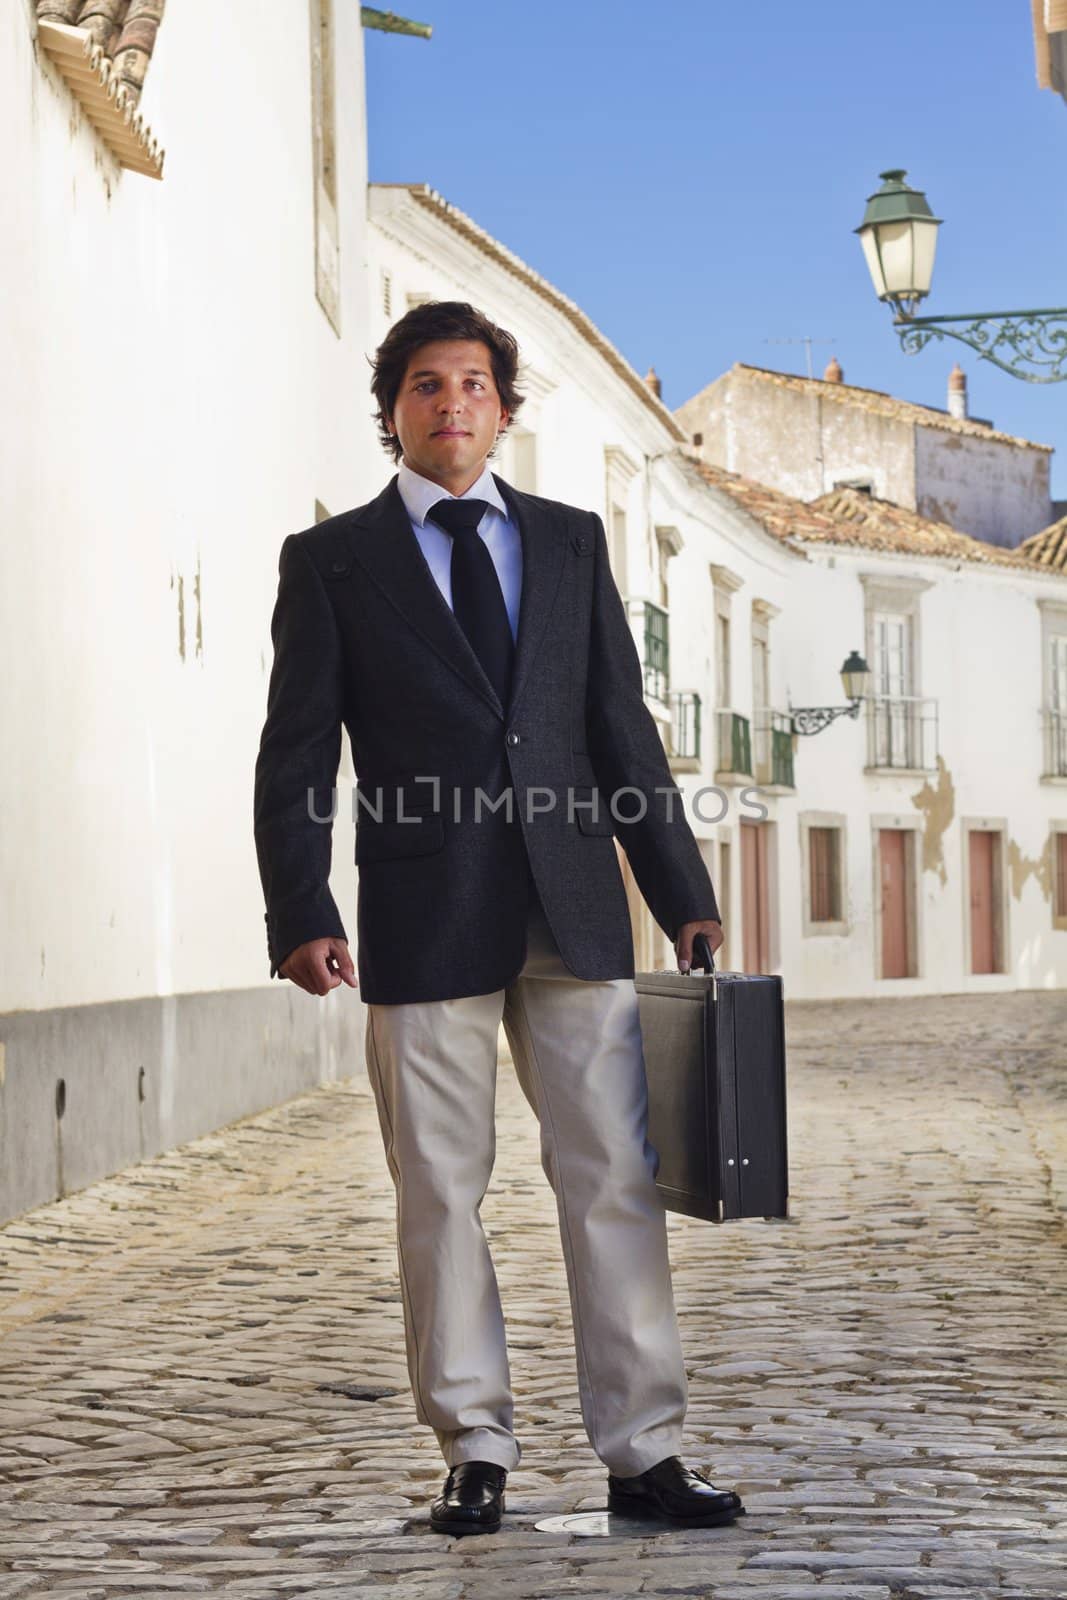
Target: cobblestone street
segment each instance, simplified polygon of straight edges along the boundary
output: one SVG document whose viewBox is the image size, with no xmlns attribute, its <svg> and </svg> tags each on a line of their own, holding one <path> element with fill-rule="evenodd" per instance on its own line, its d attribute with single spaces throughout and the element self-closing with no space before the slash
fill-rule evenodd
<svg viewBox="0 0 1067 1600">
<path fill-rule="evenodd" d="M 732 1527 L 693 1532 L 622 1528 L 605 1539 L 536 1532 L 539 1518 L 603 1506 L 605 1478 L 582 1433 L 555 1208 L 539 1169 L 533 1119 L 502 1064 L 497 1175 L 485 1208 L 508 1315 L 523 1463 L 510 1479 L 505 1531 L 493 1538 L 451 1541 L 429 1532 L 426 1507 L 444 1472 L 433 1437 L 416 1425 L 406 1382 L 388 1180 L 368 1088 L 362 1078 L 326 1087 L 19 1219 L 0 1231 L 0 1596 L 305 1596 L 394 1600 L 583 1595 L 853 1600 L 1067 1596 L 1067 1269 L 1064 1264 L 1067 993 L 1055 992 L 795 1006 L 789 1014 L 792 1221 L 717 1226 L 672 1218 L 672 1256 L 691 1382 L 687 1459 L 743 1493 L 749 1514 Z"/>
</svg>

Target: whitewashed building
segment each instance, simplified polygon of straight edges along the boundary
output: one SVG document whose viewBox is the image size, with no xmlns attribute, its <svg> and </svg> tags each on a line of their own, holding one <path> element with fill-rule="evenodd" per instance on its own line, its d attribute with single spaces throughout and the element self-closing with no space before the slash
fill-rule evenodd
<svg viewBox="0 0 1067 1600">
<path fill-rule="evenodd" d="M 252 772 L 265 706 L 278 549 L 287 533 L 314 522 L 317 501 L 336 508 L 360 498 L 374 445 L 366 404 L 365 136 L 360 8 L 282 5 L 261 16 L 201 0 L 162 7 L 133 6 L 137 26 L 96 53 L 73 5 L 0 0 L 0 112 L 5 243 L 0 259 L 0 365 L 6 376 L 0 463 L 6 534 L 0 552 L 0 703 L 6 750 L 0 780 L 3 922 L 0 928 L 0 1215 L 8 1215 L 286 1095 L 353 1061 L 354 1012 L 296 1005 L 285 984 L 268 985 L 262 905 L 252 833 Z"/>
</svg>

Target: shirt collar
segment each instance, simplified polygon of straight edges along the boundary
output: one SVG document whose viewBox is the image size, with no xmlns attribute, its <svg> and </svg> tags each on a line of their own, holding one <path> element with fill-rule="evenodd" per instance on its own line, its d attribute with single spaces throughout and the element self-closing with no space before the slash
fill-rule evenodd
<svg viewBox="0 0 1067 1600">
<path fill-rule="evenodd" d="M 439 485 L 418 474 L 401 461 L 398 471 L 398 488 L 409 516 L 415 524 L 422 528 L 433 505 L 443 498 L 482 499 L 507 519 L 510 514 L 487 463 L 477 481 L 461 497 L 454 497 Z"/>
</svg>

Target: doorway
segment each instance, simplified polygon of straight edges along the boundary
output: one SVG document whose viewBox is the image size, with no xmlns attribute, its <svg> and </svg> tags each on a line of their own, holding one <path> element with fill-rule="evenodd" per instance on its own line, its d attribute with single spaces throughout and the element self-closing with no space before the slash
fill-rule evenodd
<svg viewBox="0 0 1067 1600">
<path fill-rule="evenodd" d="M 878 835 L 881 953 L 880 976 L 885 979 L 905 978 L 914 975 L 915 970 L 910 888 L 911 844 L 910 830 L 895 828 L 881 828 Z"/>
<path fill-rule="evenodd" d="M 999 911 L 1000 905 L 1000 834 L 993 829 L 971 828 L 968 833 L 969 917 L 970 931 L 970 972 L 977 975 L 1003 971 L 1001 955 L 1002 943 Z"/>
<path fill-rule="evenodd" d="M 742 911 L 742 944 L 743 970 L 748 973 L 766 973 L 771 970 L 770 881 L 769 825 L 742 820 L 740 824 Z"/>
</svg>

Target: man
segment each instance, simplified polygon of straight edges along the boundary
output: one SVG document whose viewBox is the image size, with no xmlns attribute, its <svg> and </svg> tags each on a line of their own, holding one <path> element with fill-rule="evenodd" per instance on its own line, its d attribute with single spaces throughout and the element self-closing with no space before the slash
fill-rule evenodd
<svg viewBox="0 0 1067 1600">
<path fill-rule="evenodd" d="M 743 1509 L 739 1498 L 685 1468 L 679 1457 L 687 1385 L 672 1296 L 664 1212 L 655 1188 L 629 914 L 614 838 L 624 847 L 642 893 L 688 971 L 695 934 L 722 943 L 716 900 L 643 696 L 640 666 L 597 515 L 515 490 L 489 470 L 486 459 L 521 406 L 516 340 L 466 303 L 436 302 L 414 308 L 391 329 L 377 353 L 372 384 L 381 439 L 400 470 L 374 501 L 284 540 L 272 630 L 275 653 L 255 782 L 255 834 L 265 897 L 270 968 L 316 997 L 357 982 L 342 923 L 329 889 L 330 820 L 343 723 L 349 733 L 357 775 L 358 979 L 367 1007 L 367 1061 L 397 1199 L 398 1249 L 410 1377 L 419 1419 L 434 1428 L 449 1470 L 430 1522 L 441 1533 L 493 1532 L 500 1524 L 507 1471 L 518 1463 L 503 1316 L 479 1210 L 493 1164 L 497 1038 L 502 1021 L 522 1087 L 540 1120 L 543 1163 L 557 1199 L 574 1322 L 583 1422 L 607 1470 L 611 1509 L 689 1523 L 729 1522 Z"/>
</svg>

